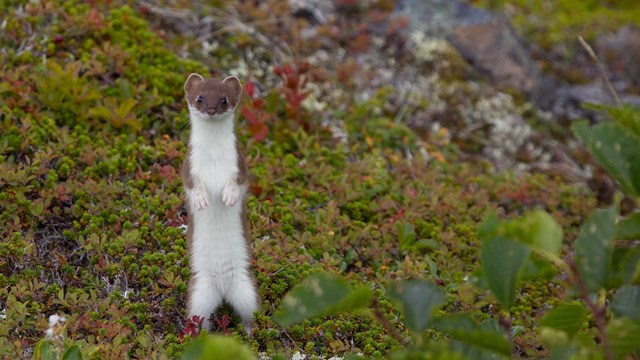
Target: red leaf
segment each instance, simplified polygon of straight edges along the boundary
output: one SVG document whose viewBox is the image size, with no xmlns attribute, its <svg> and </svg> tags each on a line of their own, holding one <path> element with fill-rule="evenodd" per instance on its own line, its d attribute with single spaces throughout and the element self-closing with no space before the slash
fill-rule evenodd
<svg viewBox="0 0 640 360">
<path fill-rule="evenodd" d="M 253 100 L 253 104 L 254 108 L 259 109 L 261 109 L 262 108 L 264 104 L 264 100 L 262 98 L 258 98 Z"/>
<path fill-rule="evenodd" d="M 241 112 L 244 118 L 246 118 L 250 125 L 251 124 L 255 124 L 256 122 L 256 115 L 254 110 L 253 110 L 246 105 L 241 108 Z"/>
<path fill-rule="evenodd" d="M 258 123 L 254 124 L 251 124 L 249 127 L 250 132 L 252 133 L 254 138 L 256 141 L 260 141 L 264 140 L 268 132 L 268 127 L 263 123 Z"/>
<path fill-rule="evenodd" d="M 215 316 L 214 321 L 217 327 L 221 330 L 226 333 L 227 329 L 231 322 L 231 318 L 227 315 L 225 314 L 220 318 L 216 317 Z"/>
<path fill-rule="evenodd" d="M 253 98 L 255 89 L 255 86 L 253 82 L 249 81 L 245 83 L 245 90 L 247 93 L 249 97 Z"/>
<path fill-rule="evenodd" d="M 194 337 L 198 335 L 202 329 L 202 324 L 205 319 L 199 316 L 195 315 L 188 319 L 183 330 L 180 333 L 178 338 L 181 340 L 186 336 Z"/>
<path fill-rule="evenodd" d="M 284 68 L 284 73 L 289 77 L 291 77 L 293 75 L 294 71 L 292 66 L 290 65 L 286 65 Z"/>
<path fill-rule="evenodd" d="M 261 186 L 257 185 L 252 185 L 250 188 L 251 193 L 256 197 L 259 197 L 262 192 L 263 192 L 263 188 Z"/>
</svg>

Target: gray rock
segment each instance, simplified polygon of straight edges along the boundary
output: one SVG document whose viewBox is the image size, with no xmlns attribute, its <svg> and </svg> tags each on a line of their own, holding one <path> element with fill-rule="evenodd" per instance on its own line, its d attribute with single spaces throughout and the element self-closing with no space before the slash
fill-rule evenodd
<svg viewBox="0 0 640 360">
<path fill-rule="evenodd" d="M 486 10 L 480 9 L 460 0 L 400 0 L 398 12 L 410 18 L 410 26 L 412 31 L 422 31 L 431 36 L 446 38 L 477 71 L 486 76 L 497 86 L 517 89 L 528 94 L 533 95 L 549 81 L 543 77 L 541 70 L 530 56 L 523 42 L 517 35 L 506 20 L 499 17 Z"/>
<path fill-rule="evenodd" d="M 447 39 L 465 59 L 481 74 L 490 79 L 496 87 L 516 89 L 524 93 L 541 109 L 551 111 L 554 116 L 571 118 L 588 117 L 593 118 L 595 113 L 582 107 L 582 103 L 613 104 L 612 98 L 599 79 L 591 84 L 571 86 L 544 74 L 541 69 L 531 57 L 526 44 L 514 31 L 508 20 L 482 9 L 477 8 L 462 0 L 399 0 L 396 12 L 409 18 L 410 31 L 420 31 L 429 36 Z M 627 26 L 615 34 L 602 36 L 598 39 L 597 47 L 606 58 L 617 61 L 609 65 L 615 69 L 616 64 L 623 69 L 621 74 L 617 74 L 619 79 L 640 87 L 640 28 Z M 640 102 L 640 98 L 623 93 L 628 86 L 618 87 L 623 103 L 636 104 Z"/>
<path fill-rule="evenodd" d="M 628 25 L 620 29 L 614 34 L 605 34 L 598 37 L 595 42 L 595 50 L 600 58 L 608 65 L 613 80 L 620 80 L 625 81 L 634 86 L 640 89 L 640 27 Z"/>
<path fill-rule="evenodd" d="M 288 3 L 293 15 L 297 17 L 305 18 L 312 24 L 325 24 L 330 16 L 333 14 L 334 8 L 332 1 L 320 0 L 288 0 Z"/>
</svg>

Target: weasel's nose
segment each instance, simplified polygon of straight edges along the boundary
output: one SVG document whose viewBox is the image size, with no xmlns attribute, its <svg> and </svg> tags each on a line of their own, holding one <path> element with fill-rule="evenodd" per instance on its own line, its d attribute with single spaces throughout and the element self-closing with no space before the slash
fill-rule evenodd
<svg viewBox="0 0 640 360">
<path fill-rule="evenodd" d="M 212 116 L 216 114 L 216 109 L 214 108 L 208 108 L 206 112 L 207 112 L 208 115 Z"/>
</svg>

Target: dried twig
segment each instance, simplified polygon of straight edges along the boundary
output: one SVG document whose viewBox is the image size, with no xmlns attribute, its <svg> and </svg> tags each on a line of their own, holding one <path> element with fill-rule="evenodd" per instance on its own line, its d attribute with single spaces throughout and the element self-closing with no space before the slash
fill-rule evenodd
<svg viewBox="0 0 640 360">
<path fill-rule="evenodd" d="M 270 276 L 274 276 L 276 275 L 291 265 L 298 262 L 299 260 L 300 259 L 296 259 L 288 263 L 282 267 L 271 274 Z"/>
<path fill-rule="evenodd" d="M 582 37 L 583 36 L 578 36 L 578 40 L 583 47 L 591 58 L 596 64 L 607 87 L 609 91 L 613 97 L 617 105 L 621 107 L 622 103 L 619 97 L 608 76 L 605 66 L 599 60 L 592 48 L 588 44 Z"/>
<path fill-rule="evenodd" d="M 385 316 L 382 311 L 379 305 L 378 299 L 375 296 L 372 301 L 371 306 L 374 315 L 377 320 L 394 339 L 404 346 L 408 346 L 408 341 L 402 337 L 401 333 L 393 326 Z"/>
</svg>

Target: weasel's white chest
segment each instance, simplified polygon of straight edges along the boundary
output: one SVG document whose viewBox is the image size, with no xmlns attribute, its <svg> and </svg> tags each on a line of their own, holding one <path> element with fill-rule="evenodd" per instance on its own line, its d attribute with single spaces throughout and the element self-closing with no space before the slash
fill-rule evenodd
<svg viewBox="0 0 640 360">
<path fill-rule="evenodd" d="M 191 167 L 191 173 L 201 179 L 205 186 L 207 191 L 212 198 L 220 194 L 229 180 L 233 178 L 238 171 L 238 165 L 237 152 L 235 148 L 235 144 L 231 144 L 223 149 L 221 146 L 212 146 L 209 148 L 196 148 L 192 149 Z"/>
</svg>

